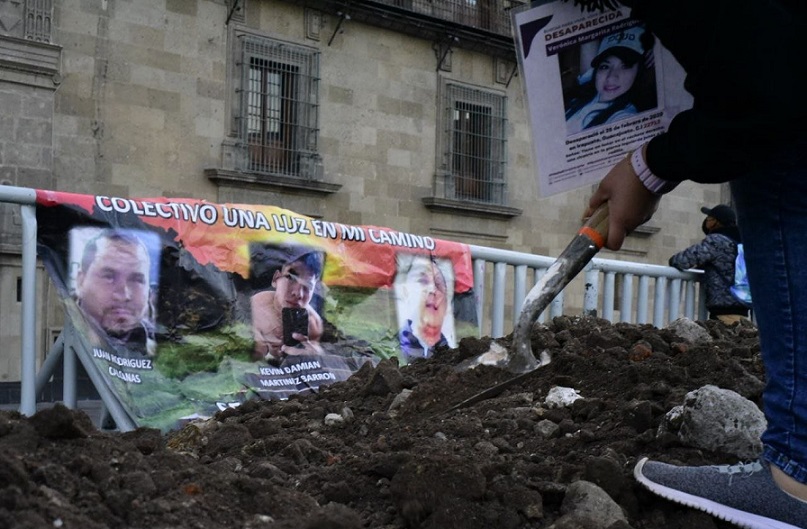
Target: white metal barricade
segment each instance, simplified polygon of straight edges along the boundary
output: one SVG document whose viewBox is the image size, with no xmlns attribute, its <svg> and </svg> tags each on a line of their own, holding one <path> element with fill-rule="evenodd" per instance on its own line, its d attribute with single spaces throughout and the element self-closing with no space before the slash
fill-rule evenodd
<svg viewBox="0 0 807 529">
<path fill-rule="evenodd" d="M 671 267 L 595 258 L 575 280 L 560 293 L 545 312 L 539 316 L 539 321 L 564 314 L 596 315 L 608 320 L 635 323 L 651 323 L 658 328 L 682 315 L 695 320 L 705 318 L 706 310 L 702 299 L 696 301 L 701 273 L 692 271 L 682 272 Z M 36 373 L 36 251 L 37 227 L 34 189 L 0 185 L 0 202 L 20 204 L 22 215 L 22 270 L 21 391 L 19 411 L 28 417 L 36 412 L 37 398 L 62 359 L 64 367 L 64 404 L 73 409 L 76 405 L 76 358 L 83 360 L 71 323 L 66 321 L 65 329 Z M 551 257 L 471 245 L 473 265 L 475 303 L 481 336 L 501 337 L 509 333 L 514 319 L 519 314 L 528 290 L 538 281 L 555 259 Z M 120 430 L 129 430 L 136 427 L 102 381 L 92 380 L 109 414 Z M 574 309 L 569 299 L 577 299 L 579 310 Z"/>
</svg>

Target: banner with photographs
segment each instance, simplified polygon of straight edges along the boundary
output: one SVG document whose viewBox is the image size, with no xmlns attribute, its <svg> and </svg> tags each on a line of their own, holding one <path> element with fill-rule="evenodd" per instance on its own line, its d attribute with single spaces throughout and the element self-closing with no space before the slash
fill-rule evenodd
<svg viewBox="0 0 807 529">
<path fill-rule="evenodd" d="M 577 2 L 554 1 L 534 3 L 514 11 L 513 22 L 518 60 L 528 108 L 540 195 L 549 196 L 598 182 L 612 166 L 627 154 L 667 128 L 674 115 L 691 106 L 692 98 L 683 88 L 684 71 L 674 58 L 640 22 L 630 17 L 630 9 L 625 6 L 603 12 L 581 10 Z"/>
<path fill-rule="evenodd" d="M 170 430 L 193 418 L 204 417 L 252 399 L 282 399 L 298 393 L 316 392 L 321 386 L 346 379 L 364 365 L 395 357 L 402 364 L 431 355 L 439 346 L 455 347 L 461 337 L 478 335 L 470 253 L 468 245 L 372 226 L 354 226 L 313 219 L 278 207 L 237 204 L 215 204 L 199 200 L 160 198 L 138 199 L 84 195 L 37 190 L 38 251 L 64 301 L 68 316 L 82 342 L 82 348 L 136 425 Z"/>
</svg>

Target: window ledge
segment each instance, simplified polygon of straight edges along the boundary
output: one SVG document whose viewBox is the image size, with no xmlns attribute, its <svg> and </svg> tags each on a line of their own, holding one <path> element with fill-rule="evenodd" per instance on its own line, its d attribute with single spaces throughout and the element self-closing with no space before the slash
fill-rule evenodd
<svg viewBox="0 0 807 529">
<path fill-rule="evenodd" d="M 659 227 L 652 225 L 644 224 L 639 226 L 633 230 L 632 235 L 639 237 L 649 237 L 661 231 Z"/>
<path fill-rule="evenodd" d="M 255 173 L 240 172 L 215 168 L 211 168 L 204 171 L 205 176 L 212 181 L 219 185 L 230 185 L 242 187 L 262 189 L 271 189 L 281 191 L 295 191 L 313 195 L 327 195 L 335 193 L 341 189 L 342 185 L 330 183 L 319 180 L 309 180 L 290 177 L 259 175 Z"/>
<path fill-rule="evenodd" d="M 523 210 L 516 208 L 490 204 L 447 199 L 435 197 L 424 197 L 422 200 L 426 208 L 438 211 L 446 211 L 457 213 L 457 212 L 471 216 L 507 220 L 521 215 Z"/>
<path fill-rule="evenodd" d="M 61 82 L 59 71 L 59 65 L 61 58 L 61 46 L 4 35 L 0 35 L 0 80 L 54 90 Z"/>
</svg>

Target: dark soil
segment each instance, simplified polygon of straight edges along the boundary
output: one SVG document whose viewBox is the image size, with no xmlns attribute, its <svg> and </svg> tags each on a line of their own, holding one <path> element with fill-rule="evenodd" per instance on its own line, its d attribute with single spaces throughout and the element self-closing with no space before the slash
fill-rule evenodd
<svg viewBox="0 0 807 529">
<path fill-rule="evenodd" d="M 348 381 L 332 385 L 317 395 L 272 402 L 251 402 L 168 435 L 147 428 L 127 433 L 97 431 L 85 414 L 57 406 L 27 419 L 15 413 L 0 413 L 0 528 L 344 529 L 367 528 L 514 529 L 549 528 L 563 515 L 562 505 L 567 486 L 581 479 L 600 485 L 622 508 L 632 529 L 698 529 L 730 527 L 710 516 L 661 500 L 636 485 L 631 468 L 641 456 L 688 464 L 736 462 L 729 454 L 713 453 L 682 445 L 673 434 L 655 434 L 665 412 L 682 403 L 685 393 L 710 383 L 734 391 L 758 403 L 763 376 L 756 329 L 751 324 L 728 327 L 716 322 L 704 322 L 715 341 L 702 345 L 686 344 L 669 330 L 600 320 L 560 317 L 547 326 L 536 325 L 532 338 L 533 351 L 549 350 L 553 362 L 498 395 L 455 410 L 448 408 L 514 375 L 491 366 L 458 372 L 456 364 L 487 350 L 491 339 L 464 339 L 457 349 L 440 351 L 434 358 L 400 368 L 391 360 L 363 368 Z M 584 397 L 569 407 L 549 409 L 542 405 L 548 391 L 555 385 L 575 388 Z M 559 433 L 546 439 L 535 426 L 544 419 L 559 425 Z M 327 414 L 338 414 L 346 420 L 334 426 L 325 420 Z M 412 390 L 407 401 L 392 403 L 405 390 Z M 629 527 L 618 521 L 612 529 Z"/>
</svg>

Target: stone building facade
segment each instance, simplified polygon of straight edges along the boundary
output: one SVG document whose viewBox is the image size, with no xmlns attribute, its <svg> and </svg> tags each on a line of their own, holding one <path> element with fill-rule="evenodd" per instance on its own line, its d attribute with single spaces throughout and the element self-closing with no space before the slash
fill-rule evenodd
<svg viewBox="0 0 807 529">
<path fill-rule="evenodd" d="M 525 104 L 509 25 L 509 10 L 523 2 L 515 0 L 388 0 L 349 3 L 323 0 L 0 0 L 0 181 L 8 185 L 124 197 L 192 197 L 218 202 L 277 205 L 305 215 L 348 224 L 375 225 L 474 244 L 548 255 L 558 254 L 576 231 L 590 188 L 546 198 L 538 197 Z M 701 206 L 727 200 L 723 187 L 684 184 L 665 200 L 653 222 L 630 237 L 623 252 L 601 256 L 665 265 L 668 255 L 700 238 Z M 0 382 L 19 379 L 19 212 L 1 205 L 0 281 Z M 62 325 L 58 302 L 44 275 L 40 278 L 39 347 L 43 355 Z"/>
</svg>

